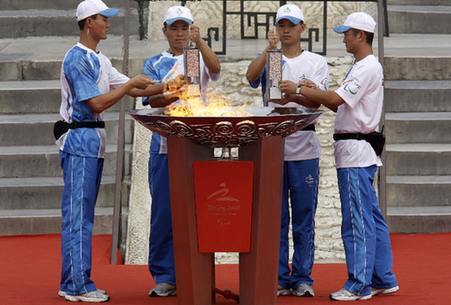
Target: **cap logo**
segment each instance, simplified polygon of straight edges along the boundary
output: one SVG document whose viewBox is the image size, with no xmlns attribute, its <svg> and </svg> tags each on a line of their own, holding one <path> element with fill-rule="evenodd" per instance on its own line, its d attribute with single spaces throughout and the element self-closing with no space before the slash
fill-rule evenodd
<svg viewBox="0 0 451 305">
<path fill-rule="evenodd" d="M 183 13 L 181 9 L 179 7 L 177 10 L 177 14 L 181 15 Z"/>
<path fill-rule="evenodd" d="M 289 6 L 285 7 L 284 12 L 286 13 L 290 13 L 291 11 L 289 7 L 287 7 Z"/>
</svg>

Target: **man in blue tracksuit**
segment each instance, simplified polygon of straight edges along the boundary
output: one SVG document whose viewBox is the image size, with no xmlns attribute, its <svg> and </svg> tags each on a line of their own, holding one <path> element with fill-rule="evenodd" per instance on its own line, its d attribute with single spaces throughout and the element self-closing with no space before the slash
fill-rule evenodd
<svg viewBox="0 0 451 305">
<path fill-rule="evenodd" d="M 308 82 L 301 82 L 300 93 L 311 101 L 324 105 L 337 113 L 335 127 L 335 154 L 342 214 L 342 234 L 348 271 L 348 279 L 340 290 L 331 294 L 329 298 L 340 301 L 366 300 L 376 295 L 391 294 L 400 290 L 392 268 L 392 260 L 391 247 L 388 229 L 380 209 L 373 184 L 377 167 L 382 165 L 379 155 L 382 151 L 383 143 L 381 135 L 376 133 L 382 112 L 383 100 L 383 70 L 377 59 L 373 54 L 372 45 L 376 23 L 372 17 L 365 13 L 359 12 L 348 16 L 344 24 L 335 28 L 336 33 L 343 33 L 347 51 L 355 56 L 355 61 L 340 88 L 335 91 L 324 92 L 311 87 Z"/>
<path fill-rule="evenodd" d="M 183 49 L 188 46 L 190 39 L 200 51 L 200 78 L 201 94 L 205 94 L 208 80 L 218 80 L 220 69 L 219 60 L 204 40 L 200 37 L 199 28 L 193 25 L 193 18 L 191 12 L 188 8 L 180 6 L 173 6 L 168 9 L 165 15 L 163 23 L 163 31 L 169 44 L 169 49 L 146 60 L 143 69 L 143 73 L 161 86 L 158 94 L 144 99 L 143 103 L 148 104 L 152 107 L 164 107 L 178 100 L 177 92 L 184 84 L 182 77 L 184 73 L 184 66 Z M 157 285 L 149 291 L 149 296 L 163 297 L 176 295 L 176 279 L 174 262 L 169 184 L 168 161 L 166 139 L 158 134 L 153 132 L 151 141 L 149 165 L 149 186 L 152 199 L 148 265 L 149 270 Z M 170 88 L 174 91 L 166 91 Z"/>
<path fill-rule="evenodd" d="M 61 166 L 63 170 L 64 186 L 62 202 L 62 267 L 59 296 L 74 302 L 106 302 L 110 298 L 104 290 L 97 289 L 91 277 L 92 232 L 94 223 L 94 210 L 101 180 L 104 159 L 106 135 L 102 112 L 116 103 L 126 94 L 134 96 L 149 94 L 154 91 L 141 90 L 153 83 L 145 76 L 138 76 L 130 80 L 114 68 L 108 58 L 96 49 L 100 40 L 106 39 L 109 26 L 108 18 L 118 14 L 118 9 L 109 8 L 100 0 L 84 0 L 77 6 L 76 15 L 80 30 L 80 41 L 65 54 L 61 70 L 61 86 L 62 98 L 60 113 L 65 122 L 63 130 L 58 133 L 56 143 L 59 147 Z"/>
<path fill-rule="evenodd" d="M 316 211 L 319 179 L 319 166 L 320 144 L 313 124 L 306 128 L 289 136 L 285 139 L 284 158 L 284 169 L 282 201 L 282 211 L 280 245 L 278 287 L 277 295 L 293 295 L 301 297 L 314 297 L 312 270 L 314 261 L 315 215 Z M 303 12 L 295 4 L 285 4 L 278 9 L 276 17 L 276 25 L 277 35 L 272 32 L 268 32 L 269 44 L 267 50 L 275 49 L 279 40 L 282 47 L 282 81 L 280 85 L 284 98 L 279 104 L 269 103 L 272 107 L 303 107 L 297 103 L 298 96 L 296 92 L 299 82 L 304 79 L 309 79 L 323 90 L 327 90 L 328 69 L 326 60 L 321 56 L 305 50 L 301 48 L 301 35 L 305 28 Z M 256 88 L 261 84 L 264 98 L 265 100 L 266 72 L 266 52 L 264 52 L 249 65 L 247 77 L 252 87 Z M 289 204 L 290 197 L 294 251 L 291 271 L 289 263 L 289 246 L 288 239 L 290 219 Z"/>
</svg>

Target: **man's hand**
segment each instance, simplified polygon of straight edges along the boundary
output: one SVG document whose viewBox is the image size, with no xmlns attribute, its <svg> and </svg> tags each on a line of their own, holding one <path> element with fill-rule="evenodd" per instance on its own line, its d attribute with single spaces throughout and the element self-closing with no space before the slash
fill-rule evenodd
<svg viewBox="0 0 451 305">
<path fill-rule="evenodd" d="M 288 80 L 284 80 L 280 82 L 279 87 L 283 94 L 284 93 L 285 95 L 292 94 L 296 94 L 297 85 L 293 82 Z"/>
<path fill-rule="evenodd" d="M 315 89 L 319 88 L 318 87 L 314 82 L 308 79 L 303 79 L 300 83 L 301 88 L 303 86 Z"/>
<path fill-rule="evenodd" d="M 191 25 L 190 28 L 190 38 L 192 42 L 193 42 L 198 46 L 199 42 L 200 44 L 202 39 L 201 37 L 199 27 L 194 25 Z"/>
<path fill-rule="evenodd" d="M 131 84 L 132 84 L 133 88 L 144 89 L 150 85 L 153 85 L 154 83 L 152 80 L 147 77 L 143 75 L 138 75 L 129 80 Z"/>
<path fill-rule="evenodd" d="M 182 88 L 171 91 L 167 91 L 164 93 L 163 94 L 166 100 L 173 102 L 173 101 L 177 100 L 182 96 L 185 91 L 185 87 L 182 87 Z"/>
<path fill-rule="evenodd" d="M 277 104 L 281 105 L 285 105 L 289 103 L 290 102 L 292 102 L 292 99 L 293 95 L 285 95 L 282 99 L 278 100 L 271 100 L 271 102 Z"/>
<path fill-rule="evenodd" d="M 187 82 L 183 75 L 179 75 L 174 79 L 170 80 L 166 82 L 164 90 L 164 92 L 170 91 L 168 92 L 177 91 L 187 85 Z"/>
<path fill-rule="evenodd" d="M 268 34 L 268 50 L 272 50 L 277 48 L 277 45 L 279 41 L 279 38 L 277 34 L 273 31 L 269 31 Z"/>
</svg>

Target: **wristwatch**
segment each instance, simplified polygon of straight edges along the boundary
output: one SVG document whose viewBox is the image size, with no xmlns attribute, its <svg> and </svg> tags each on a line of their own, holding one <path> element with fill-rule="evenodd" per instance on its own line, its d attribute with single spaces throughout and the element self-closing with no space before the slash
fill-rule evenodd
<svg viewBox="0 0 451 305">
<path fill-rule="evenodd" d="M 296 89 L 296 95 L 301 95 L 301 86 L 299 85 Z"/>
</svg>

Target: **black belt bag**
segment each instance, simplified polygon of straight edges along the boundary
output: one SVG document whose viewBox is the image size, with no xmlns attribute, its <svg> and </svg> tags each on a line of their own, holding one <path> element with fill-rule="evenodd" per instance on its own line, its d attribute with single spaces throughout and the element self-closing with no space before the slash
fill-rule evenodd
<svg viewBox="0 0 451 305">
<path fill-rule="evenodd" d="M 311 124 L 307 126 L 300 130 L 305 131 L 316 131 L 315 125 L 313 124 Z"/>
<path fill-rule="evenodd" d="M 333 137 L 335 141 L 344 140 L 349 140 L 353 139 L 358 140 L 364 140 L 368 142 L 372 147 L 376 153 L 377 156 L 380 156 L 382 154 L 385 143 L 385 137 L 383 133 L 379 132 L 373 132 L 368 134 L 356 133 L 334 134 Z"/>
<path fill-rule="evenodd" d="M 73 122 L 69 123 L 63 120 L 58 120 L 60 121 L 55 122 L 53 130 L 54 136 L 56 140 L 57 140 L 70 129 L 85 128 L 105 128 L 105 122 L 103 121 L 89 121 Z"/>
</svg>

